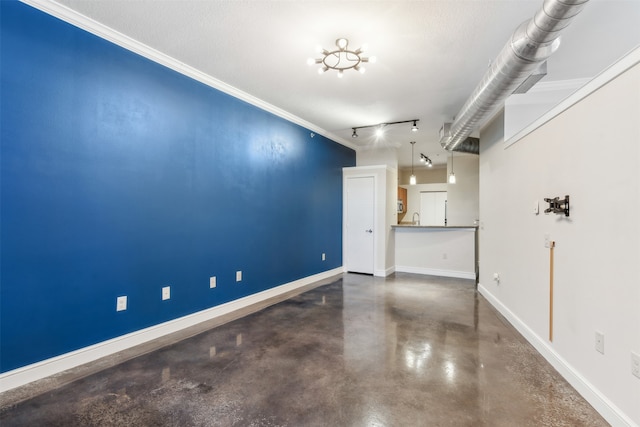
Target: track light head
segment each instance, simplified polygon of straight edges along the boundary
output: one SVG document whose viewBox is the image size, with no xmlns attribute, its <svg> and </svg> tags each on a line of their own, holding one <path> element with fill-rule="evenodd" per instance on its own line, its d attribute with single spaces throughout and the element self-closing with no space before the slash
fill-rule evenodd
<svg viewBox="0 0 640 427">
<path fill-rule="evenodd" d="M 351 128 L 353 129 L 352 138 L 357 138 L 358 136 L 357 131 L 356 133 L 356 128 Z"/>
<path fill-rule="evenodd" d="M 411 131 L 416 132 L 418 131 L 418 128 L 416 122 L 418 121 L 416 120 L 413 121 L 413 127 L 412 125 Z"/>
</svg>

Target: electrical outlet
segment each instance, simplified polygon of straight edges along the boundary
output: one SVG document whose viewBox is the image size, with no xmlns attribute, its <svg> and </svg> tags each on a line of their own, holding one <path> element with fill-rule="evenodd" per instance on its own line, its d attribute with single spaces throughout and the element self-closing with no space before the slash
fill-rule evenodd
<svg viewBox="0 0 640 427">
<path fill-rule="evenodd" d="M 322 261 L 325 261 L 326 259 L 326 254 L 324 253 L 322 253 Z"/>
<path fill-rule="evenodd" d="M 171 296 L 170 287 L 171 286 L 167 286 L 162 288 L 162 300 L 169 300 Z"/>
<path fill-rule="evenodd" d="M 446 253 L 443 253 L 442 258 L 443 260 L 447 260 L 448 257 Z"/>
<path fill-rule="evenodd" d="M 117 297 L 117 301 L 116 308 L 117 311 L 123 311 L 127 309 L 127 296 L 119 296 L 121 297 Z"/>
<path fill-rule="evenodd" d="M 236 282 L 238 282 L 242 281 L 242 271 L 236 271 Z"/>
<path fill-rule="evenodd" d="M 551 238 L 550 240 L 550 235 L 549 233 L 545 233 L 544 236 L 544 247 L 546 248 L 550 248 L 550 244 Z"/>
<path fill-rule="evenodd" d="M 595 349 L 602 354 L 604 354 L 604 335 L 602 332 L 596 331 L 595 334 Z"/>
<path fill-rule="evenodd" d="M 639 378 L 640 378 L 640 354 L 633 352 L 631 352 L 631 370 L 633 375 Z"/>
<path fill-rule="evenodd" d="M 211 276 L 210 279 L 209 284 L 210 288 L 216 288 L 216 276 Z"/>
<path fill-rule="evenodd" d="M 493 275 L 493 279 L 498 285 L 500 282 L 500 274 L 498 273 L 494 273 Z"/>
<path fill-rule="evenodd" d="M 538 215 L 539 213 L 539 204 L 538 200 L 535 200 L 533 204 L 533 213 L 534 215 Z"/>
</svg>

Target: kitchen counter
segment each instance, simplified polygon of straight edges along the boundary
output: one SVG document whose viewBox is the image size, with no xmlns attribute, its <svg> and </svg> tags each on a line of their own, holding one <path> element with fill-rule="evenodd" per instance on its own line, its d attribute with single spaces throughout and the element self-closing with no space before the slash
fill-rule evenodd
<svg viewBox="0 0 640 427">
<path fill-rule="evenodd" d="M 396 271 L 438 276 L 476 279 L 477 251 L 477 233 L 478 227 L 474 225 L 464 226 L 430 226 L 414 225 L 410 223 L 403 223 L 391 226 L 395 236 L 395 257 Z"/>
<path fill-rule="evenodd" d="M 476 229 L 479 227 L 475 225 L 459 226 L 437 226 L 417 225 L 409 223 L 403 223 L 396 225 L 391 225 L 392 228 L 416 228 L 439 229 Z"/>
</svg>

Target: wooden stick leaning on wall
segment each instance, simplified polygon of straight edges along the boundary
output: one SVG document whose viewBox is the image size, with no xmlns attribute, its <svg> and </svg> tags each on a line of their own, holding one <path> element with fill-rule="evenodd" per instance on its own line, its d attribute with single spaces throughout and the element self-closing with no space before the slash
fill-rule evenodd
<svg viewBox="0 0 640 427">
<path fill-rule="evenodd" d="M 552 342 L 553 340 L 553 300 L 554 288 L 553 290 L 554 284 L 554 254 L 555 242 L 551 241 L 549 246 L 550 250 L 550 272 L 549 283 L 550 289 L 549 287 L 550 292 L 549 305 L 550 303 L 549 310 L 549 341 Z"/>
</svg>

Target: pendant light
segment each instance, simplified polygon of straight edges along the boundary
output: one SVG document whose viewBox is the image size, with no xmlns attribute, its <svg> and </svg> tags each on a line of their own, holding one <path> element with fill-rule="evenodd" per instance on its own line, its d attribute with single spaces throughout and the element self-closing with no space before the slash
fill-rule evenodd
<svg viewBox="0 0 640 427">
<path fill-rule="evenodd" d="M 453 156 L 453 150 L 451 153 L 451 172 L 449 176 L 449 181 L 448 179 L 449 184 L 455 184 L 456 182 L 456 178 L 454 173 Z"/>
<path fill-rule="evenodd" d="M 411 174 L 409 182 L 410 185 L 416 185 L 417 179 L 416 181 L 416 177 L 414 173 L 414 149 L 415 141 L 411 141 L 410 144 L 412 145 L 412 149 L 411 166 L 412 166 L 411 170 Z"/>
</svg>

